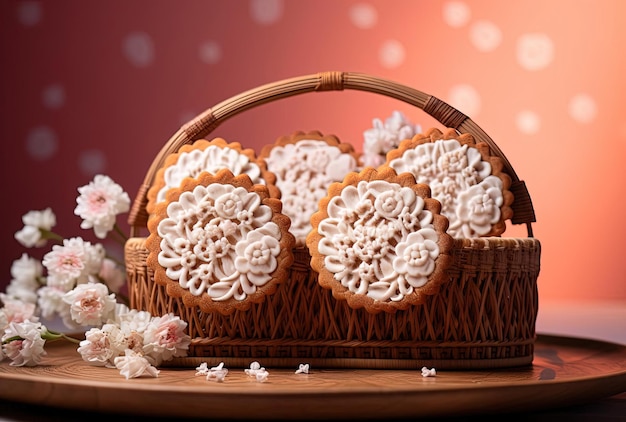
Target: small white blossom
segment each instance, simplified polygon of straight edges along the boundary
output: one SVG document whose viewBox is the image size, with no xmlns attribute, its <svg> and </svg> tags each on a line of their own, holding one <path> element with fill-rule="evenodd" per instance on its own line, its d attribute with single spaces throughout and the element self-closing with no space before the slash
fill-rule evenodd
<svg viewBox="0 0 626 422">
<path fill-rule="evenodd" d="M 91 183 L 82 187 L 78 188 L 79 195 L 77 199 L 77 206 L 73 212 L 82 218 L 81 228 L 86 229 L 93 228 L 96 236 L 101 239 L 105 238 L 108 232 L 113 229 L 115 224 L 117 215 L 128 211 L 130 207 L 130 199 L 127 193 L 109 177 L 104 175 L 96 175 Z"/>
<path fill-rule="evenodd" d="M 2 338 L 2 345 L 3 353 L 12 361 L 9 365 L 16 366 L 37 366 L 41 361 L 42 357 L 46 355 L 46 351 L 44 349 L 45 341 L 42 337 L 42 333 L 47 329 L 39 322 L 24 321 L 22 322 L 10 322 Z"/>
<path fill-rule="evenodd" d="M 209 371 L 209 370 L 208 366 L 206 362 L 202 362 L 196 369 L 196 376 L 204 376 L 208 375 Z"/>
<path fill-rule="evenodd" d="M 146 358 L 135 352 L 129 349 L 127 349 L 124 356 L 119 356 L 114 359 L 114 363 L 117 369 L 119 369 L 121 374 L 127 379 L 139 377 L 145 374 L 152 377 L 157 377 L 160 371 L 150 364 Z"/>
<path fill-rule="evenodd" d="M 212 367 L 207 371 L 206 375 L 206 379 L 208 380 L 212 379 L 216 379 L 217 382 L 223 382 L 225 378 L 228 373 L 228 369 L 224 368 L 224 364 L 222 361 L 218 366 L 214 367 Z"/>
<path fill-rule="evenodd" d="M 309 372 L 309 364 L 300 364 L 298 369 L 295 372 L 295 374 L 308 374 Z"/>
<path fill-rule="evenodd" d="M 40 287 L 39 280 L 42 279 L 43 269 L 41 262 L 31 257 L 24 253 L 21 258 L 13 261 L 11 268 L 12 279 L 6 289 L 6 295 L 25 302 L 34 303 L 37 301 L 37 291 Z"/>
<path fill-rule="evenodd" d="M 19 243 L 26 247 L 43 247 L 47 242 L 47 238 L 43 232 L 49 232 L 54 225 L 56 225 L 56 217 L 50 208 L 40 211 L 30 211 L 23 216 L 22 219 L 24 226 L 21 230 L 15 233 L 14 237 Z"/>
<path fill-rule="evenodd" d="M 37 290 L 38 297 L 37 302 L 41 316 L 45 319 L 52 319 L 55 315 L 68 314 L 69 312 L 69 305 L 62 299 L 67 292 L 67 291 L 60 287 L 54 286 L 43 286 Z"/>
<path fill-rule="evenodd" d="M 260 366 L 259 362 L 255 361 L 251 363 L 249 369 L 245 369 L 244 371 L 247 375 L 251 376 L 255 376 L 258 371 L 265 370 L 265 369 Z"/>
<path fill-rule="evenodd" d="M 92 325 L 97 326 L 102 324 L 112 317 L 115 309 L 115 294 L 108 294 L 108 289 L 104 284 L 98 283 L 87 283 L 85 284 L 80 284 L 72 290 L 64 295 L 63 299 L 65 303 L 69 304 L 72 319 L 79 324 L 88 326 Z"/>
<path fill-rule="evenodd" d="M 436 376 L 436 372 L 435 368 L 430 369 L 426 367 L 422 367 L 421 372 L 422 376 L 425 377 L 434 377 Z"/>
</svg>

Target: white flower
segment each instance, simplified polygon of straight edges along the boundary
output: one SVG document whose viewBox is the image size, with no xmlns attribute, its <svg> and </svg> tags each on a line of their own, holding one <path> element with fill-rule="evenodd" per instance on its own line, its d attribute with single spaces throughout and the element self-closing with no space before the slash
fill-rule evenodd
<svg viewBox="0 0 626 422">
<path fill-rule="evenodd" d="M 295 374 L 308 374 L 309 372 L 309 364 L 300 364 L 298 369 L 295 372 Z"/>
<path fill-rule="evenodd" d="M 54 245 L 51 251 L 44 255 L 42 263 L 46 268 L 48 272 L 48 285 L 62 286 L 70 289 L 76 284 L 84 283 L 99 272 L 104 258 L 104 248 L 99 244 L 93 245 L 79 237 L 72 238 L 63 240 L 63 245 Z"/>
<path fill-rule="evenodd" d="M 15 239 L 21 244 L 26 247 L 43 247 L 47 242 L 47 237 L 41 232 L 49 232 L 52 227 L 56 225 L 56 217 L 50 208 L 40 211 L 30 211 L 21 218 L 25 226 L 21 230 L 15 233 Z"/>
<path fill-rule="evenodd" d="M 40 319 L 35 314 L 36 310 L 36 306 L 34 303 L 26 302 L 10 297 L 4 293 L 0 293 L 0 300 L 4 305 L 2 309 L 3 312 L 6 316 L 8 323 L 13 322 L 19 323 L 27 321 L 36 322 Z"/>
<path fill-rule="evenodd" d="M 157 366 L 163 361 L 167 361 L 174 357 L 181 357 L 186 356 L 189 345 L 191 341 L 189 335 L 185 334 L 184 330 L 188 324 L 173 314 L 171 313 L 163 316 L 153 318 L 144 333 L 144 343 L 143 350 L 146 357 L 153 359 Z"/>
<path fill-rule="evenodd" d="M 362 160 L 364 166 L 377 167 L 385 162 L 385 157 L 388 152 L 397 147 L 402 140 L 411 138 L 422 130 L 420 125 L 413 124 L 400 111 L 394 111 L 390 117 L 383 123 L 380 119 L 376 118 L 373 121 L 373 127 L 364 132 L 364 139 Z"/>
<path fill-rule="evenodd" d="M 6 294 L 14 298 L 27 302 L 35 303 L 37 300 L 37 290 L 40 286 L 38 280 L 42 279 L 43 271 L 43 267 L 40 262 L 24 253 L 20 259 L 13 261 L 11 268 L 11 274 L 13 278 L 10 282 L 6 289 Z"/>
<path fill-rule="evenodd" d="M 112 366 L 115 358 L 119 356 L 125 351 L 126 347 L 123 336 L 118 327 L 113 324 L 106 324 L 101 328 L 93 328 L 85 333 L 85 340 L 81 341 L 77 350 L 85 361 L 97 366 Z"/>
<path fill-rule="evenodd" d="M 42 333 L 47 329 L 39 322 L 24 321 L 22 322 L 10 322 L 2 338 L 2 343 L 3 353 L 12 361 L 9 365 L 16 366 L 35 366 L 39 364 L 42 358 L 47 353 L 44 349 L 45 341 L 42 337 Z"/>
<path fill-rule="evenodd" d="M 119 356 L 114 359 L 114 363 L 117 369 L 119 369 L 121 374 L 127 379 L 139 377 L 145 374 L 152 377 L 157 377 L 160 371 L 151 365 L 146 358 L 135 352 L 129 349 L 127 349 L 124 356 Z"/>
<path fill-rule="evenodd" d="M 78 284 L 74 289 L 65 294 L 63 298 L 64 302 L 70 305 L 70 311 L 73 320 L 82 325 L 92 325 L 97 326 L 102 324 L 112 317 L 115 307 L 116 300 L 114 294 L 108 294 L 108 288 L 103 284 L 97 283 Z"/>
<path fill-rule="evenodd" d="M 422 367 L 421 372 L 422 376 L 425 377 L 434 377 L 436 376 L 436 372 L 435 368 L 429 369 L 426 367 Z"/>
<path fill-rule="evenodd" d="M 128 211 L 130 207 L 130 199 L 127 193 L 109 177 L 105 175 L 96 175 L 91 183 L 77 189 L 80 194 L 77 198 L 77 204 L 74 213 L 82 218 L 81 228 L 86 229 L 93 228 L 96 236 L 101 239 L 105 238 L 108 232 L 113 229 L 115 224 L 117 215 Z"/>
<path fill-rule="evenodd" d="M 135 309 L 129 309 L 125 304 L 116 303 L 116 305 L 112 322 L 117 324 L 121 330 L 128 333 L 133 331 L 143 334 L 147 327 L 152 321 L 152 315 L 148 312 Z"/>
<path fill-rule="evenodd" d="M 69 311 L 69 305 L 62 299 L 67 292 L 67 291 L 57 286 L 43 286 L 37 290 L 38 299 L 37 302 L 42 317 L 46 319 L 52 319 L 55 315 L 64 313 L 65 311 Z"/>
</svg>

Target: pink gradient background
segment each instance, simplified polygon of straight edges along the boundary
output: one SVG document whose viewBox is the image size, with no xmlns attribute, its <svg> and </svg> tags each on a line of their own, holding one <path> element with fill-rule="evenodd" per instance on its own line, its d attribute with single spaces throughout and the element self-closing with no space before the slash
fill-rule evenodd
<svg viewBox="0 0 626 422">
<path fill-rule="evenodd" d="M 14 241 L 13 234 L 22 228 L 21 215 L 51 206 L 57 217 L 56 232 L 95 241 L 91 233 L 80 229 L 80 219 L 73 214 L 78 187 L 87 184 L 96 172 L 108 174 L 133 197 L 156 153 L 184 122 L 206 109 L 238 93 L 269 82 L 327 70 L 363 72 L 399 82 L 436 96 L 465 112 L 497 142 L 531 192 L 538 220 L 533 229 L 543 248 L 539 287 L 541 300 L 581 300 L 626 299 L 626 260 L 621 240 L 626 238 L 626 223 L 624 218 L 626 135 L 626 2 L 619 0 L 526 0 L 522 1 L 352 0 L 112 1 L 59 0 L 55 1 L 4 1 L 0 3 L 0 141 L 2 210 L 0 269 L 0 288 L 9 284 L 11 263 L 25 252 L 40 258 L 49 248 L 27 250 Z M 371 127 L 373 117 L 384 119 L 397 109 L 426 129 L 436 124 L 420 110 L 391 99 L 360 91 L 310 94 L 276 102 L 246 112 L 226 122 L 212 134 L 260 151 L 261 146 L 296 130 L 316 130 L 334 134 L 361 149 L 363 131 Z M 28 147 L 33 129 L 44 127 L 54 136 L 57 151 L 39 159 Z M 532 68 L 518 57 L 520 38 L 535 33 L 551 41 L 552 49 L 524 50 Z M 521 111 L 529 111 L 540 120 L 536 130 L 515 120 Z M 477 96 L 463 100 L 452 94 L 456 86 L 469 86 Z M 523 228 L 511 227 L 506 236 L 525 236 Z M 581 94 L 587 100 L 572 110 L 570 101 Z M 137 33 L 141 34 L 133 50 L 124 47 Z M 205 43 L 218 47 L 207 57 Z M 449 14 L 453 5 L 468 13 Z M 390 41 L 401 50 L 384 50 Z M 127 230 L 125 214 L 119 222 Z"/>
</svg>

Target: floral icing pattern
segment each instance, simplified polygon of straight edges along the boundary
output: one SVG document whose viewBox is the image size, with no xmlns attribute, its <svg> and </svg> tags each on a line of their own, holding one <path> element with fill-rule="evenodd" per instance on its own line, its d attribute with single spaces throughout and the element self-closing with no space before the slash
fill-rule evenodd
<svg viewBox="0 0 626 422">
<path fill-rule="evenodd" d="M 304 246 L 307 234 L 311 231 L 310 217 L 317 209 L 319 200 L 326 195 L 327 187 L 333 182 L 342 180 L 346 174 L 357 169 L 358 164 L 356 157 L 352 154 L 343 150 L 338 146 L 330 145 L 327 141 L 305 136 L 293 143 L 272 146 L 271 151 L 264 157 L 268 170 L 276 175 L 276 185 L 280 191 L 283 205 L 283 211 L 291 220 L 291 233 L 296 237 L 296 246 Z"/>
<path fill-rule="evenodd" d="M 177 198 L 160 207 L 160 221 L 152 223 L 152 234 L 147 244 L 152 250 L 158 241 L 157 262 L 168 279 L 176 281 L 179 287 L 196 297 L 208 296 L 212 302 L 243 301 L 255 294 L 274 279 L 279 266 L 291 263 L 284 259 L 285 249 L 290 253 L 294 243 L 293 236 L 287 232 L 287 218 L 281 215 L 283 220 L 278 220 L 276 210 L 264 203 L 264 198 L 253 188 L 249 177 L 241 175 L 248 182 L 248 186 L 217 182 L 204 184 L 199 180 L 192 189 L 182 190 Z M 227 169 L 216 173 L 220 176 L 226 173 L 233 176 Z M 210 174 L 204 173 L 203 178 L 214 180 Z"/>
<path fill-rule="evenodd" d="M 315 270 L 332 274 L 333 291 L 340 286 L 339 291 L 344 290 L 352 294 L 365 296 L 377 303 L 398 304 L 408 297 L 414 295 L 429 282 L 436 269 L 436 263 L 440 256 L 448 252 L 447 236 L 444 232 L 448 222 L 438 215 L 438 204 L 425 196 L 415 184 L 413 177 L 409 175 L 414 186 L 402 185 L 392 180 L 361 180 L 357 183 L 345 185 L 337 195 L 329 197 L 324 210 L 315 216 L 316 228 L 307 239 L 309 247 L 322 258 L 311 262 Z M 319 282 L 324 283 L 322 274 Z M 402 308 L 409 302 L 404 301 Z M 386 310 L 393 308 L 392 304 Z"/>
<path fill-rule="evenodd" d="M 432 142 L 421 143 L 405 149 L 398 158 L 388 158 L 388 165 L 399 173 L 408 172 L 414 175 L 417 182 L 430 185 L 433 197 L 442 203 L 442 213 L 450 221 L 448 233 L 455 238 L 471 238 L 494 234 L 493 227 L 502 221 L 502 208 L 505 204 L 505 186 L 501 178 L 493 174 L 493 168 L 489 161 L 484 160 L 480 151 L 467 143 L 462 143 L 455 139 L 438 139 Z"/>
<path fill-rule="evenodd" d="M 187 152 L 181 152 L 175 165 L 167 167 L 164 173 L 165 186 L 158 191 L 157 198 L 158 203 L 165 200 L 165 194 L 172 187 L 178 187 L 185 177 L 197 177 L 201 172 L 206 171 L 215 174 L 218 170 L 226 168 L 230 170 L 234 174 L 247 174 L 256 183 L 264 184 L 265 182 L 261 175 L 261 171 L 258 165 L 251 161 L 249 157 L 234 149 L 227 147 L 220 147 L 216 145 L 211 145 L 204 149 L 197 149 Z"/>
</svg>

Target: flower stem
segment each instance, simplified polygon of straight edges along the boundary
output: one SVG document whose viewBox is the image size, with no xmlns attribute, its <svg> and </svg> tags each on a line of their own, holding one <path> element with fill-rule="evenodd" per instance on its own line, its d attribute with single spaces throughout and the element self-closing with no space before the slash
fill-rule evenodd
<svg viewBox="0 0 626 422">
<path fill-rule="evenodd" d="M 121 230 L 117 223 L 114 224 L 114 229 L 116 233 L 120 236 L 122 243 L 125 243 L 128 239 L 128 238 L 125 233 Z"/>
<path fill-rule="evenodd" d="M 80 343 L 80 340 L 69 336 L 63 333 L 60 333 L 46 329 L 46 333 L 42 333 L 42 338 L 48 341 L 54 341 L 62 339 L 78 344 Z"/>
</svg>

